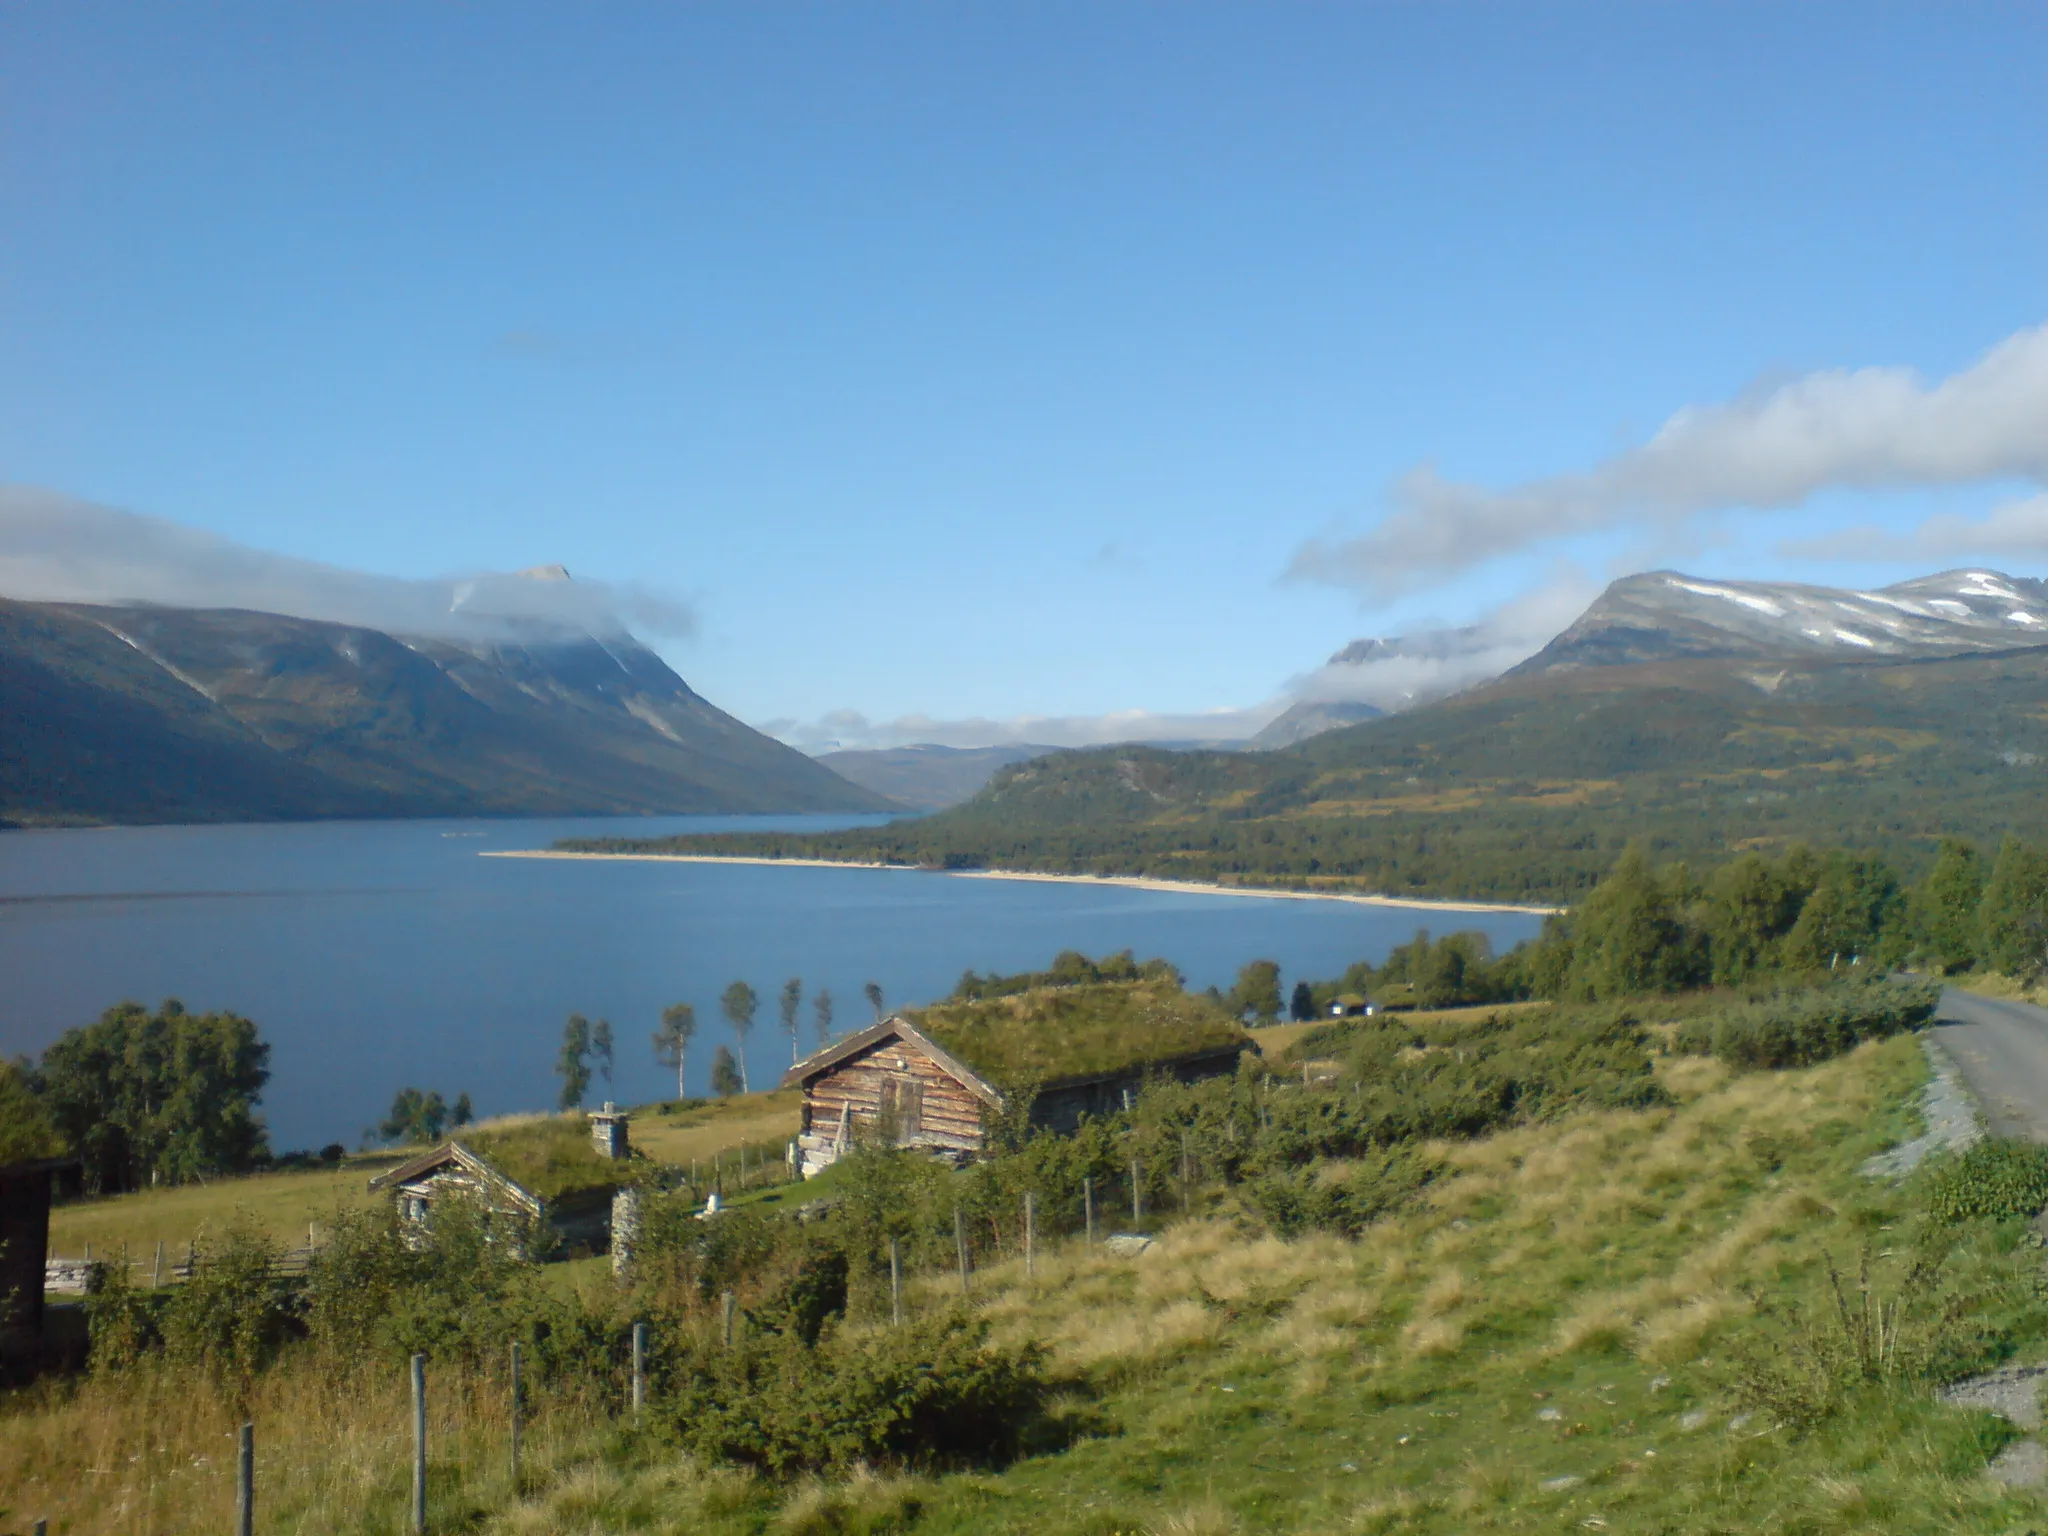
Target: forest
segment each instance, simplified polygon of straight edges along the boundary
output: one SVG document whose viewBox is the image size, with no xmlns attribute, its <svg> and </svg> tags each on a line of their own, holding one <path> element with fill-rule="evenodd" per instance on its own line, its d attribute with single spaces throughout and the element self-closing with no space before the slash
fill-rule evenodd
<svg viewBox="0 0 2048 1536">
<path fill-rule="evenodd" d="M 2048 652 L 2020 653 L 1755 672 L 1716 662 L 1601 668 L 1497 684 L 1270 753 L 1178 752 L 1134 745 L 1061 753 L 1006 768 L 971 802 L 932 816 L 837 833 L 732 833 L 649 840 L 597 839 L 562 843 L 573 850 L 845 859 L 937 869 L 1011 869 L 1073 874 L 1133 875 L 1285 888 L 1568 904 L 1593 886 L 1630 842 L 1642 841 L 1656 858 L 1708 869 L 1750 851 L 1780 852 L 1799 842 L 1853 848 L 1917 879 L 1945 836 L 2048 838 Z"/>
</svg>

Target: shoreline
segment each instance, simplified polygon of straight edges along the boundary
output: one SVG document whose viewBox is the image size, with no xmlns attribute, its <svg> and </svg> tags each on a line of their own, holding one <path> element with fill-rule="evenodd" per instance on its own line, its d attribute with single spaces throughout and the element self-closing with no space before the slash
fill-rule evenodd
<svg viewBox="0 0 2048 1536">
<path fill-rule="evenodd" d="M 1342 892 L 1323 892 L 1243 887 L 1141 876 L 1105 876 L 998 870 L 927 870 L 915 866 L 862 861 L 691 854 L 601 853 L 550 849 L 480 851 L 478 857 L 639 862 L 672 862 L 780 867 L 889 870 L 959 878 L 1120 887 L 1163 893 L 1287 900 L 1332 901 L 1372 907 L 1415 908 L 1464 913 L 1510 913 L 1545 916 L 1565 910 L 1555 906 Z"/>
</svg>

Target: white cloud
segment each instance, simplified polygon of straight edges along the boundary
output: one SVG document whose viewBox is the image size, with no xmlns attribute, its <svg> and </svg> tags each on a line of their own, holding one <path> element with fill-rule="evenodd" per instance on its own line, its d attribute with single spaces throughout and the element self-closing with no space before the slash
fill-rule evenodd
<svg viewBox="0 0 2048 1536">
<path fill-rule="evenodd" d="M 835 710 L 808 722 L 784 717 L 757 723 L 757 728 L 811 754 L 840 749 L 873 749 L 919 744 L 971 747 L 1016 744 L 1077 747 L 1133 742 L 1238 742 L 1249 738 L 1287 706 L 1285 699 L 1253 707 L 1174 713 L 1133 710 L 1074 716 L 1021 715 L 998 719 L 984 717 L 944 719 L 916 713 L 878 721 L 852 709 Z"/>
<path fill-rule="evenodd" d="M 1801 558 L 1879 560 L 1938 560 L 1974 556 L 2048 557 L 2048 492 L 1999 505 L 1979 520 L 1948 512 L 1931 516 L 1905 536 L 1876 526 L 1862 526 L 1811 539 L 1787 541 L 1779 546 L 1781 553 Z"/>
<path fill-rule="evenodd" d="M 1291 700 L 1364 702 L 1392 712 L 1442 697 L 1498 676 L 1535 653 L 1583 613 L 1601 588 L 1576 566 L 1561 564 L 1547 583 L 1511 599 L 1468 627 L 1427 631 L 1386 641 L 1355 643 L 1312 672 L 1288 682 Z"/>
<path fill-rule="evenodd" d="M 694 633 L 695 617 L 687 604 L 644 586 L 574 580 L 536 580 L 492 572 L 429 582 L 376 575 L 258 550 L 168 520 L 114 509 L 33 487 L 0 485 L 0 595 L 28 600 L 250 609 L 413 634 L 485 635 L 536 622 L 607 633 L 628 626 L 672 637 Z"/>
<path fill-rule="evenodd" d="M 1468 627 L 1424 631 L 1392 641 L 1358 642 L 1318 669 L 1288 680 L 1277 695 L 1255 705 L 1179 713 L 1132 710 L 1089 716 L 1024 715 L 1005 718 L 940 719 L 916 713 L 877 722 L 852 709 L 835 710 L 815 720 L 774 719 L 757 727 L 809 753 L 926 744 L 966 747 L 1017 744 L 1074 747 L 1145 741 L 1243 743 L 1294 704 L 1305 702 L 1368 702 L 1392 713 L 1496 677 L 1538 650 L 1582 613 L 1599 589 L 1582 570 L 1561 563 L 1547 583 L 1508 601 Z M 1339 660 L 1356 651 L 1361 659 Z"/>
<path fill-rule="evenodd" d="M 1931 386 L 1909 369 L 1890 367 L 1815 372 L 1731 402 L 1686 408 L 1671 416 L 1648 442 L 1586 470 L 1495 490 L 1445 480 L 1427 463 L 1411 471 L 1393 487 L 1391 510 L 1374 529 L 1352 539 L 1308 542 L 1296 552 L 1289 574 L 1388 595 L 1441 579 L 1547 540 L 1635 524 L 1672 531 L 1701 514 L 1729 508 L 1787 508 L 1829 489 L 1887 489 L 1976 483 L 2016 478 L 2048 483 L 2048 326 L 2016 333 L 1969 367 Z"/>
</svg>

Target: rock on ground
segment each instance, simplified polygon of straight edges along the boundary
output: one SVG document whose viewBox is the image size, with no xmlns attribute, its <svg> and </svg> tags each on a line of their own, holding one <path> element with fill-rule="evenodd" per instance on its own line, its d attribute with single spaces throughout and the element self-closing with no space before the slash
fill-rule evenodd
<svg viewBox="0 0 2048 1536">
<path fill-rule="evenodd" d="M 2011 1487 L 2035 1488 L 2048 1483 L 2048 1447 L 2033 1439 L 2024 1439 L 2008 1444 L 1985 1469 L 1988 1476 Z"/>
<path fill-rule="evenodd" d="M 1922 1110 L 1927 1129 L 1922 1136 L 1868 1159 L 1861 1167 L 1867 1177 L 1901 1178 L 1936 1150 L 1962 1150 L 1982 1138 L 1983 1132 L 1976 1108 L 1953 1061 L 1928 1033 L 1920 1037 L 1934 1074 L 1923 1091 Z"/>
</svg>

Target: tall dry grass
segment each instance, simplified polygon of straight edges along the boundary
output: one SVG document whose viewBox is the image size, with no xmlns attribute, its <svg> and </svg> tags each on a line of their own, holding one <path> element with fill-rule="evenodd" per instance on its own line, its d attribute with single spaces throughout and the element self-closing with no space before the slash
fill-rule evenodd
<svg viewBox="0 0 2048 1536">
<path fill-rule="evenodd" d="M 231 1529 L 236 1495 L 236 1437 L 243 1421 L 254 1423 L 260 1529 L 311 1532 L 397 1531 L 409 1506 L 413 1452 L 409 1382 L 402 1368 L 347 1375 L 305 1356 L 250 1383 L 245 1395 L 208 1385 L 193 1373 L 156 1363 L 21 1390 L 0 1409 L 0 1506 L 23 1523 L 42 1517 L 66 1536 L 154 1536 L 159 1533 Z M 509 1399 L 504 1379 L 429 1371 L 428 1422 L 430 1500 L 445 1527 L 515 1502 L 509 1458 Z M 549 1491 L 574 1468 L 591 1462 L 612 1430 L 608 1416 L 592 1403 L 530 1391 L 523 1429 L 523 1474 L 529 1490 Z"/>
</svg>

